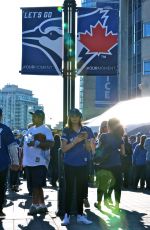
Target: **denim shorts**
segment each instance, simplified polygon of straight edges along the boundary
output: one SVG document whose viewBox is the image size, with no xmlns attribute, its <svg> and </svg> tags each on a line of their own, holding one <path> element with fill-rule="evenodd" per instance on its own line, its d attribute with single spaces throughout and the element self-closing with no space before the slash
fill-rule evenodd
<svg viewBox="0 0 150 230">
<path fill-rule="evenodd" d="M 27 166 L 25 167 L 26 177 L 28 182 L 31 189 L 36 188 L 40 188 L 46 186 L 46 180 L 47 170 L 45 166 L 41 165 L 39 166 Z"/>
</svg>

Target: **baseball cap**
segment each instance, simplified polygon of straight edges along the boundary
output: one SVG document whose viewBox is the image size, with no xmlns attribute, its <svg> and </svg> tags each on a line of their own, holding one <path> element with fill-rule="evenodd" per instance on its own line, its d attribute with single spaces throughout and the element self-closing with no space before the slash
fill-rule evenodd
<svg viewBox="0 0 150 230">
<path fill-rule="evenodd" d="M 2 116 L 2 109 L 0 107 L 0 116 Z"/>
<path fill-rule="evenodd" d="M 34 115 L 39 116 L 44 118 L 45 116 L 45 114 L 43 110 L 38 109 L 38 110 L 33 111 L 35 112 L 30 111 L 29 113 L 32 115 Z"/>
<path fill-rule="evenodd" d="M 78 116 L 81 118 L 82 116 L 82 114 L 78 109 L 74 108 L 70 110 L 68 116 L 75 116 L 73 115 Z"/>
</svg>

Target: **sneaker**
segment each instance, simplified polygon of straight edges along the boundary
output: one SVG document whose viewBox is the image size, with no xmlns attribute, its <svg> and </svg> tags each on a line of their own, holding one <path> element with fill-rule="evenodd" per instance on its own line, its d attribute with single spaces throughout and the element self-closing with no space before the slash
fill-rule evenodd
<svg viewBox="0 0 150 230">
<path fill-rule="evenodd" d="M 70 222 L 70 215 L 69 217 L 67 213 L 66 213 L 62 222 L 61 225 L 64 226 L 68 225 Z"/>
<path fill-rule="evenodd" d="M 43 205 L 42 207 L 41 205 L 37 207 L 37 213 L 40 214 L 44 213 L 48 213 L 48 211 L 47 207 Z"/>
<path fill-rule="evenodd" d="M 36 215 L 38 213 L 37 208 L 36 206 L 32 205 L 31 206 L 29 210 L 28 215 Z"/>
<path fill-rule="evenodd" d="M 89 199 L 84 199 L 83 201 L 84 205 L 86 208 L 90 208 L 90 204 L 88 200 Z"/>
<path fill-rule="evenodd" d="M 92 224 L 92 221 L 89 220 L 85 217 L 87 216 L 81 215 L 77 215 L 77 223 L 81 223 L 85 224 L 89 225 L 87 224 Z"/>
</svg>

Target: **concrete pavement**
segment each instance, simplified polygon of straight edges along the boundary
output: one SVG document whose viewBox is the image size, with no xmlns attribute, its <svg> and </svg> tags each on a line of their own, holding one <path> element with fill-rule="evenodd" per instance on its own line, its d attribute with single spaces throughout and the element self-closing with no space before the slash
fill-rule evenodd
<svg viewBox="0 0 150 230">
<path fill-rule="evenodd" d="M 85 209 L 85 213 L 87 214 L 89 219 L 93 221 L 93 224 L 89 225 L 77 224 L 75 215 L 71 217 L 71 223 L 66 227 L 61 225 L 61 219 L 54 214 L 57 209 L 57 191 L 52 189 L 48 181 L 46 186 L 48 187 L 44 188 L 45 201 L 49 211 L 47 215 L 43 216 L 41 215 L 33 217 L 27 215 L 29 208 L 31 204 L 31 197 L 27 196 L 26 182 L 22 180 L 22 184 L 20 186 L 21 190 L 17 193 L 13 192 L 8 192 L 7 197 L 7 202 L 4 211 L 6 214 L 6 218 L 0 221 L 0 230 L 18 230 L 22 229 L 29 230 L 55 230 L 53 229 L 62 230 L 110 230 L 139 230 L 150 229 L 150 193 L 138 191 L 139 192 L 127 191 L 123 191 L 121 201 L 121 212 L 122 213 L 118 214 L 103 206 L 101 212 L 94 207 L 94 202 L 96 202 L 96 188 L 89 188 L 89 200 L 91 205 L 90 209 Z"/>
</svg>

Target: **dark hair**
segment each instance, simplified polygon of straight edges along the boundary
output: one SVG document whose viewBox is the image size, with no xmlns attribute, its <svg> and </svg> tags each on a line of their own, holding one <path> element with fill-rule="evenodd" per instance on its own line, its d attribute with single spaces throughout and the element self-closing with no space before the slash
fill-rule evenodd
<svg viewBox="0 0 150 230">
<path fill-rule="evenodd" d="M 54 139 L 55 145 L 60 146 L 61 143 L 60 136 L 59 134 L 55 134 L 54 137 Z"/>
<path fill-rule="evenodd" d="M 144 144 L 146 137 L 146 135 L 142 135 L 140 138 L 140 145 L 143 149 L 144 148 Z"/>
</svg>

